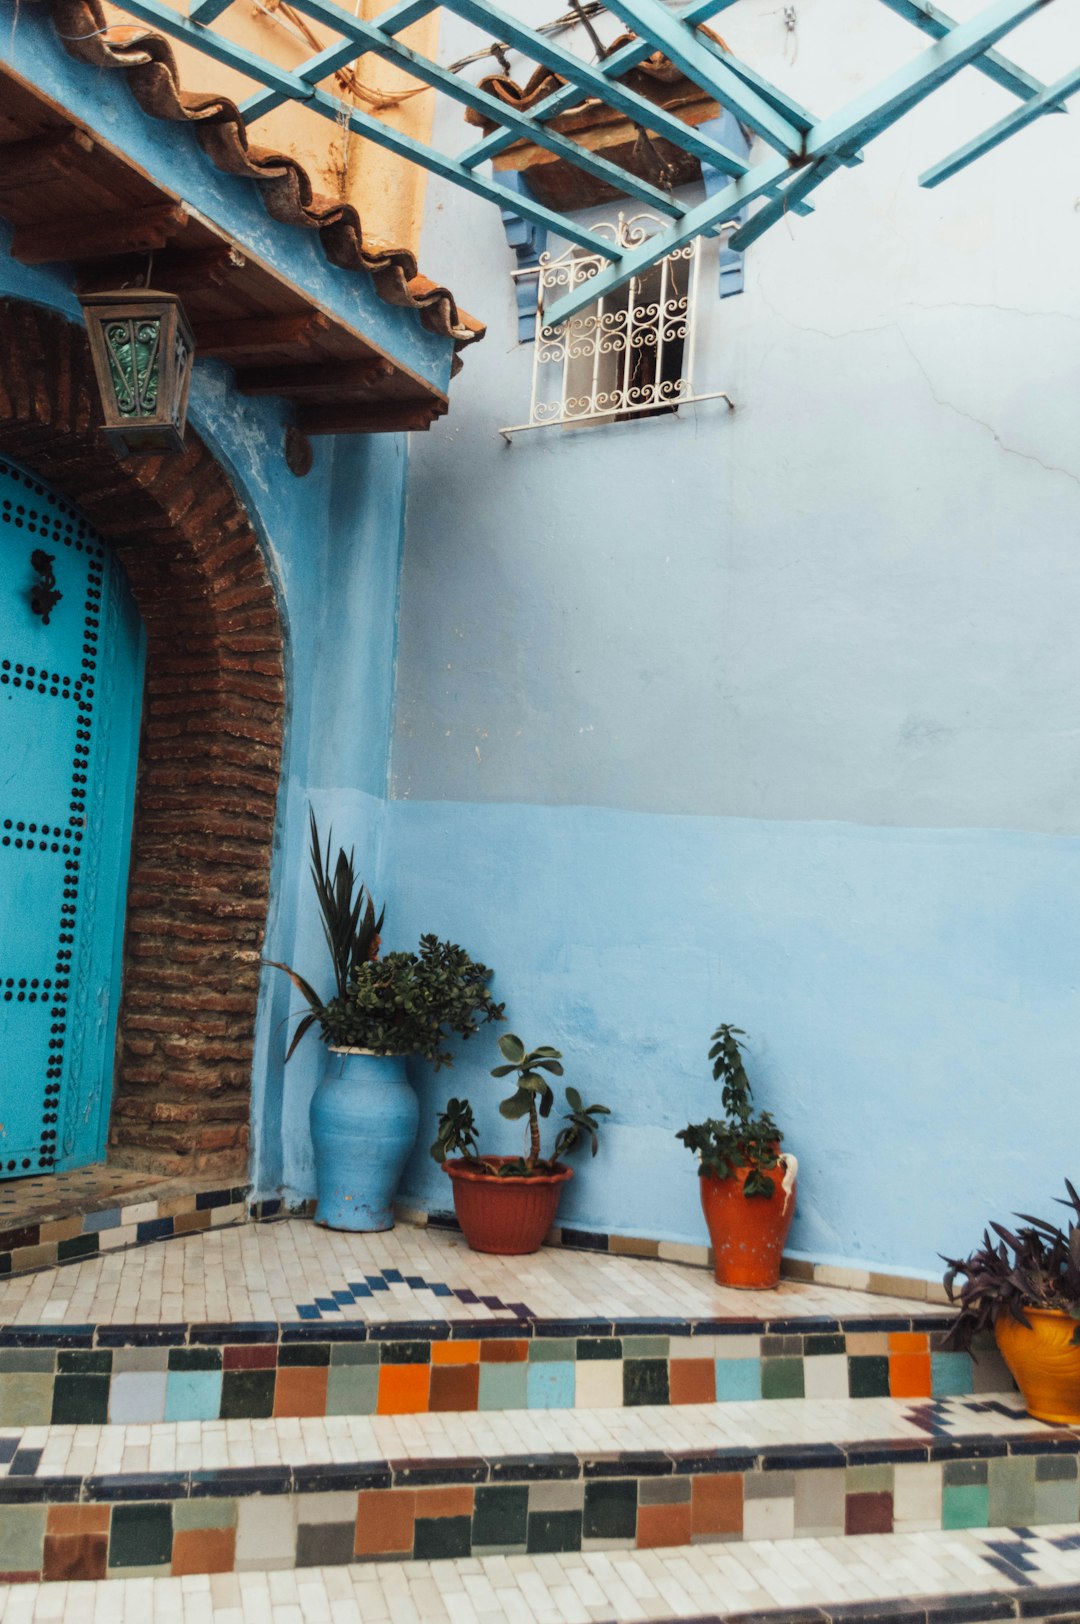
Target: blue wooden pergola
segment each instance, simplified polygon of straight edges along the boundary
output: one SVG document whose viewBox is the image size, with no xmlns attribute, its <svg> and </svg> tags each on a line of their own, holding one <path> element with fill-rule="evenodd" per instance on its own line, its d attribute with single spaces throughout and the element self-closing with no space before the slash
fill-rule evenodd
<svg viewBox="0 0 1080 1624">
<path fill-rule="evenodd" d="M 240 109 L 249 124 L 291 100 L 486 199 L 606 258 L 607 265 L 545 313 L 555 326 L 696 237 L 711 233 L 755 203 L 760 204 L 730 240 L 742 249 L 791 212 L 809 213 L 809 195 L 836 171 L 861 162 L 864 147 L 966 67 L 982 73 L 1017 98 L 1016 108 L 920 176 L 921 186 L 936 187 L 1047 113 L 1065 110 L 1066 100 L 1080 90 L 1080 65 L 1046 86 L 995 49 L 1005 35 L 1058 0 L 992 0 L 967 22 L 956 22 L 929 0 L 878 0 L 931 38 L 927 48 L 846 107 L 818 119 L 699 27 L 739 0 L 693 0 L 678 16 L 658 0 L 606 0 L 608 9 L 637 36 L 599 62 L 590 63 L 544 32 L 528 26 L 490 0 L 399 0 L 375 22 L 365 21 L 332 0 L 289 0 L 292 6 L 335 38 L 297 70 L 288 71 L 223 37 L 213 26 L 232 0 L 195 0 L 185 18 L 161 0 L 120 0 L 123 10 L 244 74 L 262 87 Z M 621 251 L 576 220 L 500 183 L 480 167 L 524 137 L 651 207 L 670 223 L 638 246 Z M 483 115 L 496 129 L 453 157 L 395 130 L 324 87 L 331 75 L 371 53 Z M 617 166 L 552 127 L 555 117 L 593 97 L 721 173 L 729 181 L 696 207 L 685 208 L 667 191 Z M 558 76 L 565 83 L 527 111 L 513 108 L 467 79 L 402 43 L 399 36 L 412 24 L 441 7 Z M 768 154 L 750 162 L 619 81 L 620 77 L 657 50 L 759 136 Z"/>
</svg>

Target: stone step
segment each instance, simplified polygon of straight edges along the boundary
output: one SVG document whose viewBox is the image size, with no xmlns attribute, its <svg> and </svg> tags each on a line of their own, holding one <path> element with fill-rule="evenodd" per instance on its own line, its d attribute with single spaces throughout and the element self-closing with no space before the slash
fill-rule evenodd
<svg viewBox="0 0 1080 1624">
<path fill-rule="evenodd" d="M 1080 1540 L 1074 1527 L 1046 1527 L 1023 1533 L 984 1530 L 852 1536 L 844 1540 L 808 1538 L 793 1546 L 778 1543 L 702 1544 L 677 1549 L 590 1551 L 332 1567 L 303 1565 L 292 1571 L 192 1573 L 188 1562 L 199 1553 L 192 1540 L 177 1549 L 171 1577 L 117 1579 L 105 1588 L 85 1581 L 64 1582 L 65 1543 L 77 1539 L 104 1559 L 107 1534 L 51 1535 L 46 1567 L 57 1579 L 0 1591 L 0 1616 L 6 1624 L 51 1624 L 69 1618 L 170 1620 L 172 1624 L 298 1624 L 299 1619 L 347 1624 L 570 1624 L 635 1624 L 645 1620 L 722 1618 L 734 1624 L 979 1624 L 983 1621 L 1061 1617 L 1080 1608 Z"/>
<path fill-rule="evenodd" d="M 0 1330 L 0 1425 L 123 1423 L 299 1416 L 401 1414 L 538 1409 L 586 1409 L 817 1398 L 935 1398 L 1004 1390 L 1012 1384 L 992 1345 L 964 1355 L 943 1349 L 948 1317 L 929 1315 L 786 1316 L 773 1319 L 731 1318 L 381 1321 L 209 1324 L 9 1326 Z"/>
<path fill-rule="evenodd" d="M 1076 1523 L 1080 1515 L 1080 1433 L 1034 1424 L 1009 1394 L 929 1401 L 812 1399 L 604 1410 L 561 1410 L 361 1417 L 345 1416 L 122 1425 L 57 1425 L 0 1431 L 0 1576 L 40 1577 L 49 1540 L 66 1539 L 78 1577 L 165 1570 L 177 1561 L 249 1568 L 351 1562 L 355 1557 L 423 1560 L 507 1551 L 524 1553 L 685 1544 L 707 1540 L 794 1539 L 971 1527 Z"/>
</svg>

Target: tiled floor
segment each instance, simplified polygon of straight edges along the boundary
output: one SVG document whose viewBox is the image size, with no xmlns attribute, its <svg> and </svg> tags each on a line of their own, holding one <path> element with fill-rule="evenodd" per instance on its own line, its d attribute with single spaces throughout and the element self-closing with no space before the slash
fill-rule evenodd
<svg viewBox="0 0 1080 1624">
<path fill-rule="evenodd" d="M 100 1164 L 68 1172 L 0 1181 L 0 1231 L 27 1223 L 87 1210 L 115 1198 L 122 1198 L 132 1191 L 155 1185 L 180 1188 L 177 1181 L 165 1181 L 158 1175 L 130 1171 Z"/>
<path fill-rule="evenodd" d="M 0 1456 L 11 1457 L 13 1441 L 21 1452 L 43 1452 L 30 1474 L 40 1476 L 213 1470 L 220 1468 L 286 1464 L 290 1466 L 375 1460 L 436 1459 L 736 1448 L 755 1450 L 778 1446 L 908 1439 L 925 1444 L 932 1438 L 971 1436 L 1009 1438 L 1041 1430 L 1011 1398 L 986 1396 L 947 1399 L 931 1405 L 886 1399 L 796 1400 L 614 1410 L 598 1409 L 428 1413 L 392 1416 L 316 1416 L 124 1425 L 68 1425 L 0 1429 Z"/>
<path fill-rule="evenodd" d="M 676 1316 L 680 1317 L 887 1316 L 928 1313 L 928 1304 L 811 1284 L 784 1282 L 776 1293 L 735 1291 L 717 1286 L 707 1270 L 679 1264 L 560 1249 L 521 1258 L 486 1257 L 470 1252 L 458 1235 L 404 1225 L 381 1235 L 351 1235 L 323 1230 L 304 1219 L 207 1232 L 11 1279 L 0 1285 L 0 1324 L 157 1323 L 310 1319 L 382 1321 L 510 1317 L 565 1318 Z"/>
<path fill-rule="evenodd" d="M 704 1545 L 669 1551 L 611 1551 L 400 1563 L 87 1583 L 20 1585 L 0 1591 L 0 1619 L 5 1624 L 50 1624 L 69 1619 L 89 1624 L 125 1624 L 152 1619 L 178 1624 L 482 1624 L 501 1619 L 513 1624 L 584 1624 L 701 1617 L 915 1596 L 1014 1595 L 1020 1603 L 1033 1586 L 1075 1586 L 1080 1609 L 1080 1542 L 1075 1529 L 1043 1528 L 1036 1536 L 982 1530 L 801 1540 L 796 1547 L 779 1542 Z"/>
</svg>

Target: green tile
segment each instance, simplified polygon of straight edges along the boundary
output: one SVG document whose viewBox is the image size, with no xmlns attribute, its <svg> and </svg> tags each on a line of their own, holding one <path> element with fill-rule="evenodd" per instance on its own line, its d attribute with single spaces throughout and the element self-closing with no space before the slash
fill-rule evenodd
<svg viewBox="0 0 1080 1624">
<path fill-rule="evenodd" d="M 627 1358 L 623 1365 L 623 1388 L 624 1404 L 628 1407 L 651 1405 L 666 1405 L 669 1401 L 669 1368 L 667 1359 L 645 1359 Z"/>
<path fill-rule="evenodd" d="M 1080 1483 L 1075 1478 L 1068 1480 L 1054 1480 L 1036 1481 L 1034 1492 L 1034 1508 L 1033 1524 L 1061 1524 L 1074 1523 L 1080 1520 Z"/>
<path fill-rule="evenodd" d="M 369 1415 L 376 1413 L 379 1375 L 379 1367 L 375 1365 L 350 1365 L 336 1366 L 332 1364 L 329 1371 L 326 1410 L 327 1415 Z"/>
<path fill-rule="evenodd" d="M 57 1368 L 59 1372 L 89 1374 L 109 1374 L 112 1369 L 112 1350 L 61 1350 L 58 1355 Z"/>
<path fill-rule="evenodd" d="M 220 1348 L 173 1348 L 169 1350 L 168 1365 L 169 1370 L 182 1371 L 193 1371 L 220 1370 L 222 1366 L 222 1352 Z"/>
<path fill-rule="evenodd" d="M 106 1375 L 67 1374 L 55 1377 L 51 1418 L 52 1424 L 105 1424 L 108 1419 L 108 1404 L 110 1377 Z"/>
<path fill-rule="evenodd" d="M 761 1371 L 762 1397 L 767 1399 L 800 1398 L 805 1397 L 803 1362 L 801 1358 L 763 1358 Z"/>
<path fill-rule="evenodd" d="M 582 1528 L 582 1511 L 534 1511 L 529 1514 L 527 1533 L 527 1550 L 529 1554 L 556 1553 L 581 1550 Z"/>
<path fill-rule="evenodd" d="M 431 1359 L 431 1343 L 427 1341 L 401 1341 L 381 1343 L 381 1360 L 383 1364 L 429 1364 Z"/>
<path fill-rule="evenodd" d="M 843 1333 L 829 1334 L 809 1334 L 804 1340 L 804 1351 L 807 1356 L 816 1356 L 840 1354 L 846 1353 L 846 1337 Z"/>
<path fill-rule="evenodd" d="M 37 1573 L 41 1570 L 47 1511 L 46 1505 L 5 1505 L 0 1516 L 0 1571 L 11 1573 Z"/>
<path fill-rule="evenodd" d="M 268 1370 L 234 1371 L 226 1372 L 223 1378 L 220 1415 L 221 1419 L 266 1418 L 272 1416 L 276 1371 Z"/>
<path fill-rule="evenodd" d="M 480 1364 L 478 1405 L 480 1410 L 503 1410 L 528 1408 L 528 1364 L 523 1361 L 511 1364 Z"/>
<path fill-rule="evenodd" d="M 630 1336 L 623 1338 L 623 1353 L 625 1358 L 669 1358 L 670 1338 L 665 1336 Z"/>
<path fill-rule="evenodd" d="M 971 1527 L 989 1527 L 989 1490 L 986 1484 L 969 1484 L 965 1485 L 946 1485 L 943 1490 L 942 1527 L 947 1530 Z"/>
<path fill-rule="evenodd" d="M 237 1502 L 233 1499 L 202 1498 L 193 1500 L 178 1500 L 173 1505 L 173 1525 L 176 1532 L 205 1529 L 234 1527 L 237 1521 Z"/>
<path fill-rule="evenodd" d="M 575 1361 L 577 1344 L 575 1339 L 563 1339 L 533 1338 L 529 1345 L 529 1362 L 571 1362 Z"/>
<path fill-rule="evenodd" d="M 886 1463 L 867 1466 L 847 1467 L 844 1476 L 846 1491 L 850 1493 L 863 1493 L 892 1492 L 894 1486 L 893 1467 Z"/>
<path fill-rule="evenodd" d="M 278 1365 L 284 1367 L 300 1367 L 327 1366 L 330 1362 L 330 1346 L 325 1343 L 303 1343 L 299 1344 L 282 1344 L 278 1350 Z"/>
<path fill-rule="evenodd" d="M 1035 1459 L 1029 1456 L 992 1459 L 989 1464 L 989 1521 L 991 1526 L 1027 1526 L 1035 1520 Z"/>
<path fill-rule="evenodd" d="M 56 1366 L 56 1351 L 48 1348 L 37 1349 L 25 1348 L 2 1348 L 0 1352 L 0 1372 L 37 1373 L 53 1373 Z"/>
<path fill-rule="evenodd" d="M 163 1566 L 171 1563 L 172 1547 L 172 1505 L 159 1503 L 140 1504 L 115 1504 L 112 1511 L 108 1558 L 108 1568 L 139 1568 Z"/>
<path fill-rule="evenodd" d="M 433 1518 L 416 1518 L 413 1555 L 415 1560 L 460 1559 L 471 1555 L 472 1519 L 468 1516 L 446 1516 Z"/>
<path fill-rule="evenodd" d="M 472 1540 L 474 1550 L 489 1546 L 502 1548 L 519 1545 L 524 1548 L 527 1536 L 528 1485 L 507 1485 L 503 1486 L 479 1486 L 475 1492 Z"/>
<path fill-rule="evenodd" d="M 986 1485 L 988 1481 L 988 1462 L 984 1460 L 962 1460 L 945 1462 L 943 1470 L 943 1483 L 948 1486 L 963 1486 Z"/>
<path fill-rule="evenodd" d="M 0 1425 L 11 1426 L 48 1425 L 52 1414 L 53 1380 L 52 1374 L 18 1373 L 0 1374 Z"/>
<path fill-rule="evenodd" d="M 865 1355 L 849 1357 L 849 1393 L 852 1398 L 889 1396 L 889 1362 L 887 1356 Z"/>
<path fill-rule="evenodd" d="M 375 1343 L 336 1343 L 331 1345 L 330 1366 L 370 1366 L 379 1364 L 379 1346 Z"/>
<path fill-rule="evenodd" d="M 585 1539 L 634 1539 L 636 1535 L 637 1517 L 637 1482 L 633 1479 L 592 1480 L 586 1483 L 582 1532 Z"/>
<path fill-rule="evenodd" d="M 621 1339 L 610 1337 L 601 1338 L 578 1338 L 576 1346 L 576 1356 L 578 1360 L 613 1360 L 623 1357 L 623 1347 Z"/>
<path fill-rule="evenodd" d="M 1035 1458 L 1035 1474 L 1037 1482 L 1052 1481 L 1074 1481 L 1078 1475 L 1078 1458 L 1073 1455 L 1048 1455 Z"/>
</svg>

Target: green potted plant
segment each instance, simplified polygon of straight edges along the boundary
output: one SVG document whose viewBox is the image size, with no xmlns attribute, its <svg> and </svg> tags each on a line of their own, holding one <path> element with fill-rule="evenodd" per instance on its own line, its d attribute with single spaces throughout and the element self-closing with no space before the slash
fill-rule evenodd
<svg viewBox="0 0 1080 1624">
<path fill-rule="evenodd" d="M 964 1260 L 946 1259 L 945 1287 L 950 1300 L 959 1304 L 959 1312 L 947 1336 L 945 1347 L 967 1352 L 978 1335 L 992 1330 L 999 1348 L 1022 1393 L 1028 1413 L 1042 1421 L 1073 1426 L 1080 1425 L 1080 1197 L 1069 1179 L 1065 1181 L 1068 1199 L 1055 1198 L 1072 1212 L 1067 1229 L 1025 1214 L 1016 1214 L 1023 1225 L 1014 1232 L 991 1222 L 997 1242 L 985 1231 L 982 1246 Z"/>
<path fill-rule="evenodd" d="M 742 1030 L 723 1023 L 712 1035 L 709 1058 L 713 1063 L 713 1079 L 722 1082 L 723 1117 L 690 1124 L 675 1135 L 699 1158 L 700 1196 L 713 1250 L 716 1281 L 741 1289 L 769 1289 L 777 1286 L 783 1248 L 794 1215 L 797 1160 L 781 1150 L 782 1135 L 770 1112 L 753 1113 L 751 1087 L 743 1062 Z"/>
<path fill-rule="evenodd" d="M 568 1109 L 549 1158 L 542 1157 L 540 1119 L 550 1116 L 556 1096 L 545 1074 L 563 1076 L 562 1056 L 557 1049 L 545 1046 L 529 1052 L 515 1034 L 504 1034 L 498 1041 L 505 1063 L 491 1069 L 494 1078 L 516 1075 L 515 1091 L 500 1103 L 499 1110 L 506 1119 L 525 1123 L 524 1155 L 482 1155 L 477 1145 L 475 1120 L 469 1100 L 450 1099 L 439 1119 L 437 1136 L 429 1152 L 451 1177 L 456 1216 L 472 1250 L 513 1256 L 538 1251 L 553 1223 L 563 1187 L 574 1172 L 560 1160 L 588 1137 L 593 1157 L 598 1152 L 598 1117 L 611 1113 L 599 1103 L 585 1106 L 577 1089 L 564 1087 Z"/>
<path fill-rule="evenodd" d="M 406 1057 L 419 1054 L 437 1067 L 453 1064 L 446 1042 L 451 1033 L 468 1040 L 484 1022 L 503 1018 L 503 1010 L 487 989 L 492 972 L 456 945 L 427 934 L 420 939 L 419 952 L 392 952 L 379 957 L 382 918 L 356 875 L 353 854 L 340 849 L 331 873 L 330 840 L 323 854 L 316 821 L 311 814 L 311 868 L 324 931 L 334 971 L 335 995 L 324 1000 L 309 981 L 285 964 L 269 961 L 288 976 L 309 1005 L 289 1045 L 287 1060 L 310 1027 L 317 1025 L 331 1056 L 312 1097 L 310 1115 L 317 1193 L 316 1222 L 331 1228 L 368 1232 L 393 1227 L 392 1200 L 402 1171 L 415 1143 L 420 1105 L 407 1077 Z"/>
</svg>

